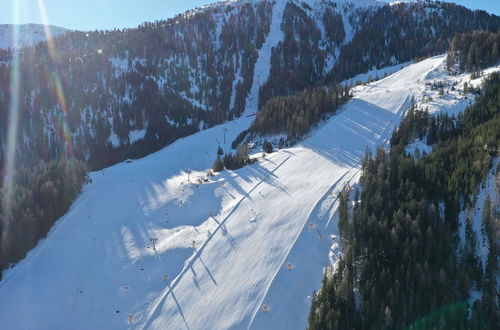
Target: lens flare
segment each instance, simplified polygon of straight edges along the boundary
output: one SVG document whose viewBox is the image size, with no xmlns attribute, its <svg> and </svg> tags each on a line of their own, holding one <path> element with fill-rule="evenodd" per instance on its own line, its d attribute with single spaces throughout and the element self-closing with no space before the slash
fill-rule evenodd
<svg viewBox="0 0 500 330">
<path fill-rule="evenodd" d="M 20 57 L 21 51 L 21 47 L 19 31 L 19 24 L 13 24 L 12 35 L 13 44 L 11 64 L 10 81 L 9 110 L 7 133 L 7 142 L 4 162 L 3 191 L 4 189 L 3 207 L 4 211 L 8 213 L 11 205 L 13 192 L 13 175 L 15 171 L 19 124 L 21 80 L 21 62 Z M 43 21 L 44 32 L 47 42 L 50 65 L 46 65 L 48 74 L 47 78 L 49 85 L 53 86 L 58 105 L 55 110 L 61 112 L 55 116 L 56 135 L 64 141 L 66 154 L 62 156 L 70 157 L 73 156 L 73 140 L 70 128 L 68 124 L 68 109 L 62 82 L 57 69 L 58 58 L 54 41 L 52 38 L 47 14 L 43 0 L 38 0 L 38 9 Z M 18 23 L 20 20 L 21 10 L 19 1 L 14 1 L 13 6 L 13 22 Z M 4 224 L 7 231 L 8 229 L 8 224 Z"/>
<path fill-rule="evenodd" d="M 68 123 L 68 112 L 67 105 L 63 88 L 61 80 L 59 76 L 55 70 L 51 74 L 51 78 L 54 84 L 55 91 L 58 102 L 61 112 L 61 116 L 58 116 L 61 122 L 56 123 L 59 129 L 59 133 L 65 141 L 66 151 L 66 156 L 69 157 L 73 156 L 73 144 L 72 135 Z"/>
<path fill-rule="evenodd" d="M 44 28 L 44 33 L 47 41 L 48 53 L 53 65 L 47 66 L 49 68 L 50 72 L 49 76 L 53 83 L 59 108 L 61 112 L 60 121 L 57 125 L 59 130 L 57 134 L 63 138 L 65 143 L 67 157 L 73 157 L 73 140 L 69 125 L 68 124 L 68 109 L 64 91 L 62 82 L 56 66 L 58 59 L 57 53 L 54 41 L 51 34 L 48 17 L 43 0 L 39 0 L 37 1 Z"/>
<path fill-rule="evenodd" d="M 4 164 L 4 189 L 5 193 L 3 203 L 4 211 L 9 211 L 12 198 L 12 179 L 15 167 L 17 138 L 18 133 L 20 86 L 20 76 L 19 57 L 20 53 L 19 48 L 19 27 L 16 23 L 12 28 L 13 34 L 12 38 L 14 46 L 12 50 L 12 54 L 10 78 L 10 91 L 9 114 L 7 132 L 7 143 Z M 13 7 L 13 17 L 15 22 L 18 22 L 20 17 L 19 4 L 16 2 Z M 8 225 L 6 227 L 8 230 Z"/>
</svg>

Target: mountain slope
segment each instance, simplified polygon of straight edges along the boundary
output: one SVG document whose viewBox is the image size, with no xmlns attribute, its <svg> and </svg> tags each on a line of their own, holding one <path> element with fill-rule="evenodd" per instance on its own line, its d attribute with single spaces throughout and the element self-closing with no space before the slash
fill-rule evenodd
<svg viewBox="0 0 500 330">
<path fill-rule="evenodd" d="M 459 6 L 445 3 L 410 2 L 391 4 L 376 1 L 260 0 L 256 1 L 227 1 L 188 12 L 168 20 L 145 23 L 137 28 L 123 30 L 67 33 L 55 40 L 56 57 L 43 43 L 22 53 L 19 65 L 21 79 L 18 159 L 21 164 L 32 164 L 41 159 L 48 161 L 72 153 L 93 169 L 99 169 L 129 158 L 138 158 L 158 150 L 179 138 L 245 114 L 252 114 L 271 97 L 290 94 L 319 85 L 343 80 L 370 70 L 443 53 L 455 33 L 479 29 L 498 31 L 500 18 L 483 12 L 474 12 Z M 13 56 L 8 52 L 0 52 L 0 128 L 8 126 L 9 90 Z M 4 159 L 6 144 L 6 129 L 0 135 L 0 161 Z"/>
<path fill-rule="evenodd" d="M 467 93 L 468 76 L 454 77 L 438 74 L 446 68 L 442 66 L 427 76 L 434 80 L 431 89 L 440 90 L 438 98 L 459 103 L 474 94 L 476 100 L 455 118 L 445 113 L 432 113 L 426 110 L 426 102 L 414 104 L 391 138 L 390 148 L 379 148 L 375 154 L 365 156 L 363 163 L 363 174 L 358 185 L 350 196 L 346 192 L 342 193 L 338 226 L 345 255 L 325 277 L 321 290 L 313 301 L 308 324 L 310 329 L 361 329 L 365 328 L 418 329 L 498 329 L 498 260 L 497 256 L 499 203 L 498 197 L 498 150 L 500 139 L 500 76 L 498 72 L 492 74 L 472 93 Z M 407 144 L 420 140 L 419 150 L 411 156 Z M 457 93 L 456 85 L 465 88 Z"/>
<path fill-rule="evenodd" d="M 120 164 L 90 174 L 93 182 L 86 187 L 67 215 L 60 219 L 47 238 L 14 268 L 5 272 L 5 278 L 0 284 L 0 316 L 8 329 L 39 328 L 191 328 L 304 328 L 310 305 L 309 295 L 321 286 L 322 268 L 334 261 L 341 251 L 330 235 L 337 235 L 336 222 L 337 194 L 347 183 L 356 181 L 359 175 L 360 161 L 367 147 L 373 149 L 385 143 L 409 106 L 412 95 L 424 95 L 427 83 L 444 76 L 444 56 L 438 56 L 409 66 L 385 79 L 356 89 L 353 100 L 301 144 L 272 154 L 258 163 L 233 172 L 223 172 L 201 184 L 196 181 L 215 160 L 217 141 L 222 141 L 224 128 L 228 129 L 225 148 L 239 132 L 250 125 L 250 118 L 243 118 L 181 139 L 160 151 L 145 158 Z M 440 109 L 456 106 L 461 100 L 450 99 L 436 107 Z M 193 169 L 188 183 L 186 169 Z M 128 324 L 128 315 L 132 313 L 132 323 Z"/>
<path fill-rule="evenodd" d="M 18 28 L 18 41 L 20 47 L 31 46 L 46 40 L 46 34 L 45 36 L 44 26 L 39 24 L 23 24 L 21 25 L 0 25 L 0 49 L 5 49 L 14 48 L 15 44 L 14 37 L 14 29 Z M 68 30 L 60 27 L 54 26 L 48 26 L 52 37 L 55 37 L 69 32 Z"/>
</svg>

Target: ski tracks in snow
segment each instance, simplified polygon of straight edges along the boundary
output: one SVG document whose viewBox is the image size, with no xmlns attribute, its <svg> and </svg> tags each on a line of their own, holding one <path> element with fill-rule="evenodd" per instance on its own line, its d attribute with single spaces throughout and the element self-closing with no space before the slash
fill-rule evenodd
<svg viewBox="0 0 500 330">
<path fill-rule="evenodd" d="M 248 191 L 239 200 L 232 208 L 230 212 L 226 215 L 222 221 L 218 222 L 218 225 L 199 249 L 197 249 L 178 276 L 171 282 L 166 291 L 158 300 L 150 312 L 142 328 L 146 329 L 150 327 L 155 318 L 161 314 L 161 309 L 170 293 L 173 293 L 177 285 L 181 280 L 184 275 L 194 264 L 200 257 L 205 247 L 209 244 L 216 233 L 224 227 L 226 223 L 246 198 L 271 176 L 291 158 L 294 154 L 290 154 L 271 171 Z"/>
<path fill-rule="evenodd" d="M 286 288 L 281 284 L 288 281 L 274 281 L 276 278 L 286 271 L 285 264 L 291 260 L 306 260 L 312 257 L 309 254 L 314 248 L 319 249 L 321 238 L 313 237 L 304 237 L 307 235 L 316 235 L 312 233 L 309 224 L 320 226 L 324 233 L 325 238 L 328 242 L 327 232 L 331 222 L 335 215 L 338 196 L 335 196 L 332 200 L 332 195 L 337 194 L 347 185 L 356 180 L 362 170 L 359 164 L 349 168 L 332 184 L 314 206 L 311 211 L 301 230 L 290 246 L 287 253 L 283 257 L 279 268 L 277 268 L 270 282 L 253 313 L 247 329 L 260 328 L 259 321 L 256 321 L 262 306 L 266 303 L 271 290 L 276 283 L 279 282 L 276 289 L 280 293 L 271 295 L 283 297 L 288 292 L 295 282 L 305 284 L 300 280 L 287 284 Z M 411 105 L 410 102 L 413 93 L 409 92 L 403 100 L 379 136 L 372 147 L 373 150 L 388 141 L 394 129 L 402 118 Z M 306 245 L 306 241 L 312 248 L 297 248 L 296 244 Z M 305 278 L 308 274 L 298 276 Z M 325 210 L 325 203 L 328 203 L 327 208 Z M 336 230 L 334 235 L 338 236 Z M 333 231 L 331 229 L 328 234 Z M 331 247 L 327 248 L 331 251 Z M 335 256 L 337 260 L 339 256 Z M 270 297 L 270 301 L 274 298 Z M 312 251 L 316 253 L 319 251 Z"/>
</svg>

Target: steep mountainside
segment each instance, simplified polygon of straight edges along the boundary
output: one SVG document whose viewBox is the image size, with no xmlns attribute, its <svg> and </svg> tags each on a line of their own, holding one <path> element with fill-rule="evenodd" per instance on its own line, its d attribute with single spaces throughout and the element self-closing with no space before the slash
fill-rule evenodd
<svg viewBox="0 0 500 330">
<path fill-rule="evenodd" d="M 262 104 L 273 96 L 288 94 L 328 82 L 339 81 L 370 69 L 444 52 L 455 32 L 464 32 L 474 29 L 498 30 L 500 18 L 483 12 L 473 12 L 462 7 L 443 3 L 402 3 L 390 4 L 374 1 L 284 0 L 227 1 L 195 10 L 165 21 L 146 23 L 135 29 L 68 33 L 55 39 L 54 49 L 43 43 L 18 54 L 0 51 L 0 128 L 7 126 L 12 68 L 19 68 L 20 85 L 19 104 L 20 123 L 17 137 L 19 162 L 30 164 L 40 159 L 49 160 L 73 154 L 95 170 L 127 158 L 139 157 L 154 151 L 179 138 L 238 116 L 254 114 Z M 7 130 L 2 128 L 0 137 L 2 161 L 5 154 Z"/>
<path fill-rule="evenodd" d="M 46 40 L 45 27 L 39 24 L 24 24 L 22 25 L 0 25 L 0 49 L 5 49 L 14 48 L 15 44 L 14 37 L 14 29 L 18 29 L 18 47 L 23 47 L 33 45 Z M 68 32 L 68 30 L 60 27 L 54 26 L 48 26 L 49 31 L 50 29 L 51 36 L 55 37 L 64 34 Z"/>
<path fill-rule="evenodd" d="M 0 316 L 3 326 L 10 329 L 34 328 L 100 328 L 219 329 L 223 328 L 252 329 L 274 328 L 301 329 L 305 327 L 313 290 L 320 288 L 323 267 L 338 260 L 342 252 L 337 240 L 338 194 L 346 184 L 354 184 L 359 178 L 362 158 L 367 148 L 373 152 L 380 145 L 387 143 L 391 133 L 411 106 L 412 97 L 431 111 L 451 111 L 456 113 L 464 109 L 473 95 L 465 99 L 458 88 L 441 97 L 430 85 L 436 81 L 468 81 L 469 75 L 448 77 L 443 55 L 416 63 L 380 81 L 354 88 L 352 100 L 300 144 L 268 155 L 254 164 L 236 171 L 225 171 L 212 177 L 206 177 L 206 171 L 215 160 L 218 140 L 225 152 L 230 151 L 230 141 L 251 124 L 252 118 L 244 117 L 179 140 L 158 152 L 139 160 L 129 161 L 90 174 L 93 182 L 85 186 L 82 194 L 51 232 L 24 260 L 5 272 L 5 278 L 0 284 Z M 481 78 L 468 83 L 476 87 Z"/>
<path fill-rule="evenodd" d="M 390 148 L 381 148 L 372 156 L 368 154 L 363 161 L 363 174 L 350 204 L 348 190 L 340 198 L 338 226 L 344 254 L 332 271 L 326 273 L 322 289 L 313 301 L 309 321 L 309 329 L 498 329 L 500 324 L 498 305 L 498 259 L 500 201 L 499 147 L 500 139 L 500 76 L 498 72 L 491 75 L 476 93 L 475 102 L 456 117 L 443 112 L 433 114 L 425 109 L 425 104 L 415 104 L 391 139 Z M 440 88 L 439 98 L 445 101 L 470 97 L 468 89 L 473 80 L 463 81 L 464 75 L 459 79 L 434 75 Z M 457 93 L 456 85 L 465 88 Z"/>
</svg>

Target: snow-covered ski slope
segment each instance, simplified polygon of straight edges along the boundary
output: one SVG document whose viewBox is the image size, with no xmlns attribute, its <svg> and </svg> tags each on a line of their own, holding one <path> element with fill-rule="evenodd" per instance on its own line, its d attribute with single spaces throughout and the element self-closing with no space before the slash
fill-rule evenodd
<svg viewBox="0 0 500 330">
<path fill-rule="evenodd" d="M 179 140 L 160 151 L 142 159 L 122 163 L 90 175 L 93 181 L 45 239 L 17 266 L 7 271 L 0 285 L 0 318 L 4 329 L 112 329 L 135 328 L 168 329 L 303 329 L 306 325 L 311 293 L 320 287 L 324 267 L 335 261 L 340 252 L 336 241 L 329 236 L 337 234 L 336 215 L 336 194 L 348 183 L 359 178 L 360 161 L 366 149 L 385 143 L 409 106 L 412 95 L 420 93 L 441 68 L 444 56 L 438 56 L 409 66 L 383 80 L 354 89 L 354 98 L 301 144 L 272 154 L 255 164 L 233 172 L 223 172 L 201 184 L 196 181 L 214 161 L 218 141 L 226 149 L 239 132 L 249 126 L 251 118 L 242 118 Z M 192 169 L 188 183 L 186 171 Z M 226 145 L 222 139 L 226 128 Z"/>
</svg>

